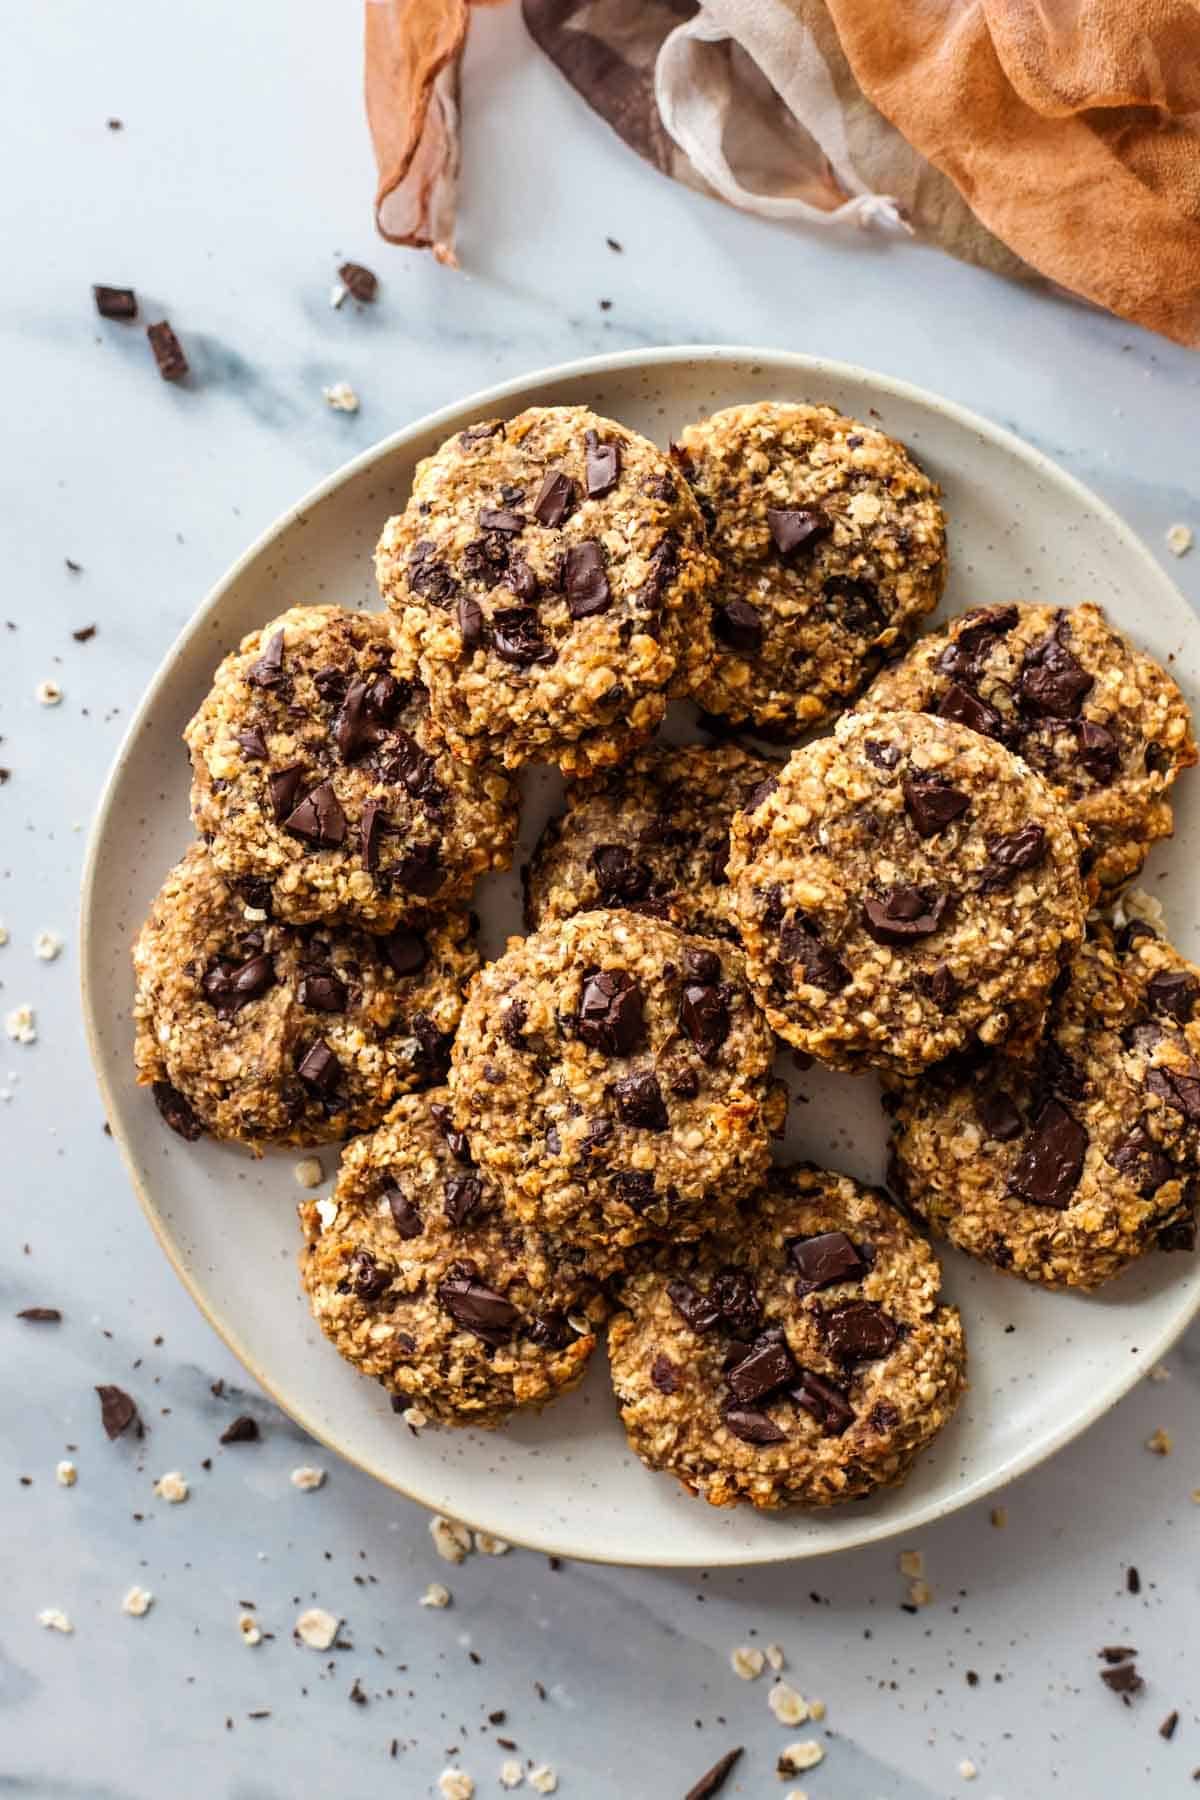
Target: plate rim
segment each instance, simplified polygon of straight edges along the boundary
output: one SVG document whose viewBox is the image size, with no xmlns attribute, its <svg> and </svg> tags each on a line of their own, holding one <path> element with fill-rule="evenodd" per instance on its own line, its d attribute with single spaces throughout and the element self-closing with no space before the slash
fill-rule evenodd
<svg viewBox="0 0 1200 1800">
<path fill-rule="evenodd" d="M 439 1505 L 419 1490 L 374 1467 L 288 1401 L 241 1343 L 240 1333 L 186 1267 L 136 1165 L 106 1069 L 93 997 L 92 960 L 100 955 L 91 927 L 104 845 L 123 770 L 180 654 L 254 562 L 333 493 L 413 440 L 444 429 L 466 413 L 485 414 L 531 388 L 634 369 L 696 363 L 761 364 L 787 377 L 864 383 L 879 393 L 937 412 L 1026 464 L 1047 483 L 1071 495 L 1115 534 L 1142 565 L 1149 583 L 1194 618 L 1193 608 L 1137 532 L 1094 490 L 1040 449 L 972 409 L 921 386 L 853 363 L 786 350 L 736 344 L 657 345 L 589 356 L 524 372 L 445 404 L 396 429 L 340 465 L 270 522 L 212 585 L 173 638 L 133 712 L 104 777 L 89 832 L 81 879 L 78 939 L 80 999 L 88 1051 L 104 1110 L 137 1202 L 171 1268 L 210 1327 L 274 1403 L 324 1447 L 387 1488 L 435 1513 Z M 1171 1348 L 1200 1312 L 1200 1283 L 1189 1306 L 1166 1324 L 1104 1391 L 1032 1447 L 1013 1456 L 991 1477 L 931 1499 L 906 1520 L 891 1525 L 887 1511 L 869 1520 L 851 1542 L 715 1547 L 701 1562 L 693 1555 L 619 1555 L 558 1540 L 506 1534 L 515 1545 L 595 1564 L 669 1569 L 766 1566 L 841 1554 L 923 1528 L 997 1492 L 1056 1455 L 1112 1409 Z M 476 1530 L 490 1530 L 486 1519 L 459 1513 L 462 1522 Z"/>
</svg>

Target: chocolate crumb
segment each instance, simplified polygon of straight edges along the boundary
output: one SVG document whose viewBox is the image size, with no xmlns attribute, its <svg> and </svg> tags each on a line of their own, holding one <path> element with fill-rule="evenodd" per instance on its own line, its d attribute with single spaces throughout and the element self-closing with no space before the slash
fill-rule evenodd
<svg viewBox="0 0 1200 1800">
<path fill-rule="evenodd" d="M 259 1441 L 259 1429 L 256 1421 L 250 1415 L 239 1415 L 221 1434 L 219 1440 L 220 1444 L 230 1444 Z"/>
<path fill-rule="evenodd" d="M 739 1746 L 724 1754 L 688 1791 L 684 1800 L 709 1800 L 723 1788 L 731 1772 L 743 1753 L 743 1747 Z"/>
<path fill-rule="evenodd" d="M 57 1323 L 61 1321 L 62 1317 L 61 1311 L 57 1308 L 41 1306 L 31 1306 L 18 1312 L 16 1316 L 21 1319 L 29 1322 L 46 1323 Z"/>
<path fill-rule="evenodd" d="M 1141 1579 L 1137 1567 L 1132 1565 L 1127 1569 L 1126 1580 L 1127 1591 L 1134 1596 L 1141 1593 Z"/>
<path fill-rule="evenodd" d="M 100 316 L 109 320 L 127 321 L 136 317 L 138 306 L 135 290 L 99 285 L 93 285 L 93 292 L 96 309 Z"/>
<path fill-rule="evenodd" d="M 1134 1663 L 1130 1662 L 1111 1668 L 1106 1668 L 1100 1671 L 1101 1679 L 1109 1689 L 1125 1698 L 1142 1690 L 1145 1684 Z"/>
<path fill-rule="evenodd" d="M 362 265 L 347 261 L 338 270 L 339 277 L 353 298 L 361 303 L 370 303 L 375 300 L 378 290 L 378 281 L 374 273 Z"/>
<path fill-rule="evenodd" d="M 134 1400 L 118 1386 L 106 1384 L 96 1386 L 96 1391 L 100 1399 L 102 1424 L 110 1440 L 115 1440 L 121 1436 L 132 1426 L 139 1437 L 143 1435 L 144 1429 Z"/>
<path fill-rule="evenodd" d="M 180 381 L 189 374 L 189 366 L 181 345 L 169 322 L 164 320 L 147 326 L 147 334 L 160 376 L 167 381 Z"/>
<path fill-rule="evenodd" d="M 72 631 L 72 636 L 76 642 L 85 643 L 89 641 L 96 635 L 98 627 L 93 624 Z M 68 561 L 68 567 L 78 568 L 78 565 L 71 565 Z"/>
<path fill-rule="evenodd" d="M 1173 1709 L 1163 1720 L 1158 1729 L 1159 1734 L 1165 1741 L 1170 1741 L 1174 1736 L 1180 1716 L 1178 1710 Z"/>
</svg>

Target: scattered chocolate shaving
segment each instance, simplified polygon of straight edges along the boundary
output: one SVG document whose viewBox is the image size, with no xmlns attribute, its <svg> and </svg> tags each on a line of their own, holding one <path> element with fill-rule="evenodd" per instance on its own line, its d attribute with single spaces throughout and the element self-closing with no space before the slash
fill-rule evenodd
<svg viewBox="0 0 1200 1800">
<path fill-rule="evenodd" d="M 1164 1740 L 1169 1741 L 1174 1737 L 1180 1717 L 1178 1710 L 1173 1709 L 1163 1720 L 1158 1728 L 1158 1733 Z"/>
<path fill-rule="evenodd" d="M 97 1386 L 95 1390 L 100 1399 L 101 1421 L 109 1440 L 115 1441 L 132 1427 L 136 1436 L 143 1436 L 144 1430 L 135 1401 L 118 1386 L 107 1384 Z"/>
<path fill-rule="evenodd" d="M 81 643 L 86 643 L 96 636 L 98 628 L 94 623 L 85 627 L 73 630 L 72 636 L 75 641 Z"/>
<path fill-rule="evenodd" d="M 1101 1669 L 1100 1678 L 1110 1690 L 1123 1696 L 1127 1696 L 1141 1691 L 1145 1684 L 1135 1665 L 1131 1662 L 1116 1667 Z"/>
<path fill-rule="evenodd" d="M 1141 1590 L 1140 1574 L 1136 1566 L 1130 1565 L 1127 1570 L 1126 1579 L 1126 1586 L 1129 1593 L 1136 1596 L 1140 1594 Z"/>
<path fill-rule="evenodd" d="M 41 1306 L 33 1306 L 22 1309 L 17 1313 L 17 1317 L 28 1322 L 41 1323 L 56 1323 L 61 1322 L 62 1314 L 58 1308 Z"/>
<path fill-rule="evenodd" d="M 728 1777 L 744 1752 L 740 1745 L 729 1751 L 701 1776 L 685 1795 L 683 1800 L 711 1800 L 724 1786 Z"/>
<path fill-rule="evenodd" d="M 97 284 L 92 287 L 97 313 L 104 319 L 126 321 L 136 318 L 138 309 L 135 290 Z"/>
<path fill-rule="evenodd" d="M 160 376 L 166 381 L 180 381 L 189 374 L 189 366 L 180 342 L 169 323 L 165 320 L 147 327 L 147 334 Z"/>
<path fill-rule="evenodd" d="M 348 261 L 340 266 L 338 272 L 340 279 L 353 298 L 362 303 L 372 303 L 376 298 L 378 290 L 378 280 L 372 271 L 362 265 Z"/>
<path fill-rule="evenodd" d="M 252 1416 L 243 1414 L 235 1418 L 220 1435 L 219 1442 L 224 1445 L 259 1441 L 260 1436 L 258 1424 Z"/>
</svg>

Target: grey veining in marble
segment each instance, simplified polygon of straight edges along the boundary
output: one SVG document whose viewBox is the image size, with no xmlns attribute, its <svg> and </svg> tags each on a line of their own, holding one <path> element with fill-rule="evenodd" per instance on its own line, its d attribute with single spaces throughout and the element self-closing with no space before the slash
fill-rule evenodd
<svg viewBox="0 0 1200 1800">
<path fill-rule="evenodd" d="M 458 274 L 373 241 L 356 9 L 207 0 L 107 7 L 57 0 L 6 20 L 3 219 L 9 273 L 0 294 L 5 403 L 0 502 L 5 617 L 0 760 L 13 774 L 0 795 L 0 1005 L 36 1007 L 38 1043 L 0 1042 L 4 1167 L 0 1291 L 3 1596 L 0 1600 L 0 1793 L 49 1800 L 286 1800 L 303 1793 L 426 1796 L 448 1763 L 498 1794 L 499 1734 L 560 1771 L 560 1794 L 673 1800 L 732 1743 L 747 1745 L 733 1795 L 784 1793 L 773 1762 L 790 1738 L 818 1735 L 827 1760 L 795 1783 L 815 1800 L 1183 1794 L 1200 1757 L 1195 1667 L 1198 1336 L 1170 1358 L 1170 1380 L 1143 1383 L 1081 1442 L 1004 1495 L 1005 1529 L 976 1508 L 921 1535 L 934 1604 L 909 1614 L 894 1546 L 763 1573 L 660 1574 L 564 1565 L 519 1552 L 448 1568 L 434 1556 L 424 1514 L 318 1451 L 253 1391 L 182 1291 L 143 1223 L 106 1137 L 79 1030 L 73 929 L 84 831 L 129 710 L 184 619 L 243 546 L 306 487 L 399 423 L 505 374 L 612 347 L 688 341 L 771 343 L 857 361 L 928 385 L 1009 425 L 1099 488 L 1200 599 L 1200 552 L 1175 564 L 1163 536 L 1177 519 L 1200 527 L 1197 358 L 1063 299 L 1001 283 L 913 245 L 810 238 L 740 217 L 664 181 L 627 153 L 527 45 L 514 8 L 478 15 L 466 76 L 465 193 Z M 157 381 L 141 331 L 97 321 L 89 297 L 94 281 L 136 286 L 148 316 L 170 316 L 197 371 L 184 391 Z M 735 1643 L 784 1644 L 792 1681 L 829 1707 L 821 1725 L 786 1731 L 727 1661 Z M 151 1430 L 142 1444 L 106 1442 L 91 1388 L 108 1379 L 136 1392 Z M 1098 1646 L 1136 1644 L 1148 1690 L 1127 1708 L 1097 1680 Z M 384 285 L 374 310 L 327 303 L 337 261 L 350 254 L 378 269 Z M 342 1646 L 324 1656 L 292 1642 L 296 1612 L 316 1602 L 343 1617 Z M 242 1409 L 261 1421 L 261 1443 L 218 1448 L 218 1433 Z M 184 1506 L 156 1499 L 153 1478 L 177 1467 L 193 1484 Z M 343 379 L 362 397 L 357 416 L 330 412 L 320 389 Z M 21 1325 L 12 1315 L 31 1303 L 62 1307 L 61 1326 Z M 247 1649 L 236 1628 L 245 1601 L 273 1638 Z M 298 1492 L 288 1473 L 309 1460 L 329 1469 L 320 1491 Z M 57 962 L 33 957 L 33 935 L 49 927 L 67 940 Z M 133 1583 L 156 1596 L 142 1619 L 120 1610 Z M 418 1606 L 429 1581 L 453 1589 L 447 1611 Z M 1174 1436 L 1173 1456 L 1148 1455 L 1144 1440 L 1160 1425 Z M 44 1607 L 69 1613 L 71 1637 L 38 1627 Z M 54 710 L 34 698 L 47 677 L 65 691 Z M 57 1486 L 53 1468 L 69 1453 L 79 1483 Z M 1174 1707 L 1181 1719 L 1170 1743 L 1156 1725 Z"/>
</svg>

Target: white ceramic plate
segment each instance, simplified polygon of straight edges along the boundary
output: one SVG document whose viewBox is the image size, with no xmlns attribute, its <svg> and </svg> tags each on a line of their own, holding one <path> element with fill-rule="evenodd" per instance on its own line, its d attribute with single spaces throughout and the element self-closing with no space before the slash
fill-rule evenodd
<svg viewBox="0 0 1200 1800">
<path fill-rule="evenodd" d="M 346 1367 L 312 1324 L 296 1282 L 293 1152 L 255 1161 L 234 1148 L 173 1138 L 132 1078 L 129 945 L 164 873 L 188 843 L 187 768 L 179 737 L 223 652 L 249 630 L 292 604 L 317 601 L 376 606 L 370 555 L 384 518 L 404 505 L 415 461 L 472 420 L 549 402 L 582 402 L 665 443 L 689 419 L 734 402 L 781 397 L 828 401 L 902 438 L 945 490 L 953 569 L 944 611 L 1013 598 L 1101 602 L 1115 622 L 1172 668 L 1192 700 L 1200 693 L 1200 632 L 1186 604 L 1133 534 L 1089 491 L 1014 437 L 936 396 L 850 366 L 772 351 L 685 347 L 591 359 L 508 383 L 408 427 L 348 465 L 281 519 L 215 588 L 168 655 L 132 723 L 100 806 L 84 881 L 82 966 L 89 1041 L 111 1121 L 140 1201 L 167 1255 L 200 1308 L 261 1385 L 311 1434 L 404 1494 L 499 1536 L 569 1556 L 658 1566 L 757 1563 L 817 1555 L 901 1533 L 987 1494 L 1052 1453 L 1112 1405 L 1168 1347 L 1200 1305 L 1200 1270 L 1188 1256 L 1155 1256 L 1096 1298 L 1049 1295 L 948 1253 L 945 1290 L 964 1312 L 972 1385 L 958 1416 L 902 1490 L 820 1514 L 758 1515 L 712 1508 L 644 1469 L 625 1449 L 600 1353 L 579 1393 L 498 1433 L 410 1431 L 391 1413 L 384 1391 Z M 808 1104 L 793 1104 L 787 1149 L 876 1182 L 882 1177 L 884 1134 L 874 1080 L 797 1072 L 785 1056 L 779 1070 Z M 1184 777 L 1174 843 L 1155 850 L 1143 882 L 1165 902 L 1174 942 L 1196 957 L 1200 779 Z M 480 886 L 485 954 L 494 954 L 520 920 L 516 870 Z M 520 864 L 559 794 L 557 774 L 526 771 Z"/>
</svg>

